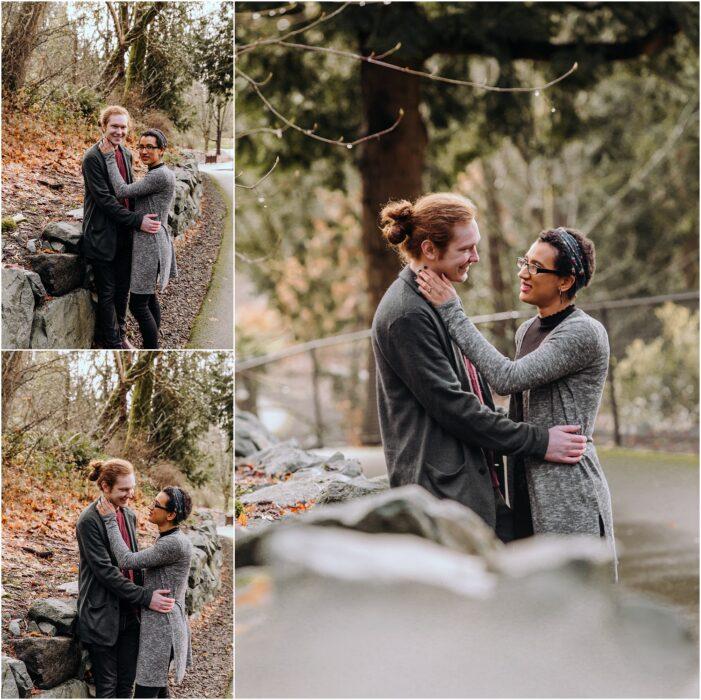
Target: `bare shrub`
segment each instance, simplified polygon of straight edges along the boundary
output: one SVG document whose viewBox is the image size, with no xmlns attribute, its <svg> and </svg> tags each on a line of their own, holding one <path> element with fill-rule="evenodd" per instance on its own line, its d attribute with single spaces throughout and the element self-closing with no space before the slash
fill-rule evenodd
<svg viewBox="0 0 701 700">
<path fill-rule="evenodd" d="M 188 487 L 188 481 L 184 474 L 171 462 L 160 462 L 149 469 L 149 475 L 151 480 L 157 488 L 162 489 L 167 486 L 176 486 L 184 488 Z"/>
</svg>

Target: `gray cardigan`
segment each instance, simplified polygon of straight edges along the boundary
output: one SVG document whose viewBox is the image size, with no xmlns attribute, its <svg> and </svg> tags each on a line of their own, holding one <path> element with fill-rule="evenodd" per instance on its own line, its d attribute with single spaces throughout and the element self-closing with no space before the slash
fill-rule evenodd
<svg viewBox="0 0 701 700">
<path fill-rule="evenodd" d="M 185 598 L 191 561 L 192 543 L 180 530 L 158 538 L 154 545 L 139 552 L 131 552 L 124 543 L 114 513 L 103 517 L 112 550 L 116 557 L 120 568 L 143 568 L 145 587 L 150 590 L 169 589 L 176 602 L 171 612 L 164 614 L 147 609 L 142 611 L 140 641 L 136 677 L 136 683 L 145 686 L 162 687 L 167 685 L 172 648 L 176 683 L 182 682 L 186 669 L 191 663 L 191 648 L 190 631 L 185 608 Z"/>
<path fill-rule="evenodd" d="M 156 214 L 162 225 L 157 234 L 151 234 L 138 230 L 134 230 L 130 291 L 137 294 L 154 294 L 158 286 L 162 292 L 171 278 L 177 277 L 177 269 L 172 239 L 166 227 L 175 191 L 175 175 L 165 164 L 151 170 L 138 182 L 128 184 L 124 181 L 119 171 L 114 152 L 104 154 L 111 183 L 118 198 L 135 198 L 135 212 L 142 216 L 148 213 Z"/>
<path fill-rule="evenodd" d="M 437 308 L 452 337 L 462 350 L 480 370 L 494 390 L 503 395 L 523 392 L 524 420 L 543 427 L 561 424 L 579 424 L 587 438 L 586 452 L 577 465 L 553 464 L 531 457 L 525 459 L 526 473 L 533 520 L 534 533 L 587 534 L 600 535 L 599 516 L 602 520 L 606 537 L 615 555 L 611 501 L 608 485 L 593 443 L 594 425 L 601 401 L 609 362 L 609 345 L 606 329 L 597 321 L 579 308 L 554 328 L 537 349 L 520 359 L 513 361 L 503 356 L 485 339 L 463 311 L 458 298 Z M 516 335 L 517 351 L 526 331 L 535 318 L 520 325 Z"/>
<path fill-rule="evenodd" d="M 447 332 L 435 309 L 419 294 L 413 271 L 407 266 L 389 288 L 377 308 L 372 326 L 372 344 L 377 370 L 377 395 L 381 434 L 391 486 L 418 483 L 439 498 L 450 498 L 466 505 L 493 527 L 496 519 L 495 498 L 484 450 L 492 450 L 504 454 L 528 454 L 542 459 L 547 449 L 549 426 L 539 427 L 525 423 L 515 423 L 481 403 L 471 390 L 464 362 L 457 357 Z M 485 399 L 491 401 L 488 389 L 484 386 Z"/>
</svg>

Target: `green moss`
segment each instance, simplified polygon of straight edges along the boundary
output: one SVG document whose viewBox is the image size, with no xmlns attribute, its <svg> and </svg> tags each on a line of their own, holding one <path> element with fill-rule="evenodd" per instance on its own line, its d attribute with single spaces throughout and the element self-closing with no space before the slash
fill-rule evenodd
<svg viewBox="0 0 701 700">
<path fill-rule="evenodd" d="M 13 217 L 2 217 L 1 229 L 3 233 L 13 231 L 17 229 L 17 224 Z"/>
</svg>

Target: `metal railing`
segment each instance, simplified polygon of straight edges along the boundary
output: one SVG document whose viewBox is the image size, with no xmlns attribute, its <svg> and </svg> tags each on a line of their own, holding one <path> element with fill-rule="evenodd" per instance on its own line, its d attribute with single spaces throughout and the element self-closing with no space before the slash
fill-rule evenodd
<svg viewBox="0 0 701 700">
<path fill-rule="evenodd" d="M 353 346 L 370 339 L 371 329 L 352 332 L 314 340 L 260 356 L 235 361 L 235 372 L 242 381 L 237 382 L 237 392 L 240 386 L 251 386 L 251 377 L 255 377 L 257 382 L 263 382 L 262 374 L 274 365 L 282 366 L 287 361 L 294 362 L 296 358 L 307 356 L 311 367 L 311 380 L 299 381 L 299 389 L 304 395 L 294 396 L 288 401 L 280 400 L 280 405 L 302 414 L 301 404 L 306 400 L 310 403 L 311 413 L 307 422 L 314 437 L 316 446 L 324 445 L 329 423 L 335 420 L 330 411 L 325 409 L 321 386 L 324 373 L 323 350 L 339 346 Z M 616 392 L 614 351 L 616 333 L 610 315 L 623 310 L 660 305 L 669 302 L 698 304 L 699 291 L 690 291 L 679 293 L 615 300 L 608 300 L 579 304 L 580 308 L 597 316 L 607 330 L 612 349 L 607 386 L 608 405 L 612 424 L 610 430 L 615 445 L 622 445 L 622 437 L 619 401 Z M 517 310 L 470 317 L 475 324 L 503 323 L 533 317 L 533 310 Z M 288 368 L 282 377 L 271 378 L 265 395 L 269 398 L 294 374 Z M 244 400 L 237 402 L 254 411 L 254 407 Z M 372 378 L 365 371 L 362 382 Z M 333 362 L 338 365 L 338 356 L 334 355 Z"/>
</svg>

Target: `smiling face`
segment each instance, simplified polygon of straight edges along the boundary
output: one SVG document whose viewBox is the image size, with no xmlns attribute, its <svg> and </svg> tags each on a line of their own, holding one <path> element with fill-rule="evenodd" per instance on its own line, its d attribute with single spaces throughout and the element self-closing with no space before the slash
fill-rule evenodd
<svg viewBox="0 0 701 700">
<path fill-rule="evenodd" d="M 566 291 L 574 281 L 573 275 L 564 277 L 557 274 L 544 272 L 531 275 L 528 268 L 524 266 L 517 274 L 520 280 L 519 299 L 524 302 L 534 305 L 540 308 L 548 308 L 560 303 L 560 291 Z M 524 257 L 528 262 L 548 270 L 557 270 L 557 258 L 558 252 L 556 248 L 548 243 L 538 240 L 530 248 Z"/>
<path fill-rule="evenodd" d="M 167 493 L 161 491 L 154 500 L 149 509 L 149 521 L 159 526 L 175 519 L 175 513 L 167 510 L 169 501 L 169 497 Z"/>
<path fill-rule="evenodd" d="M 453 235 L 446 248 L 441 251 L 436 248 L 430 240 L 424 241 L 424 256 L 429 268 L 437 274 L 443 274 L 453 283 L 464 283 L 468 277 L 470 265 L 479 262 L 477 247 L 480 241 L 480 234 L 477 222 L 473 219 L 470 223 L 456 224 L 453 229 Z"/>
<path fill-rule="evenodd" d="M 141 161 L 148 166 L 153 166 L 159 163 L 164 153 L 164 149 L 158 147 L 156 136 L 141 136 L 137 147 Z"/>
<path fill-rule="evenodd" d="M 126 138 L 128 130 L 128 117 L 123 114 L 116 113 L 109 116 L 106 124 L 103 128 L 103 134 L 112 145 L 116 147 L 121 144 L 123 144 Z"/>
<path fill-rule="evenodd" d="M 128 505 L 129 500 L 134 497 L 135 481 L 135 475 L 132 473 L 117 477 L 115 482 L 111 488 L 104 481 L 101 486 L 104 496 L 116 507 L 124 507 Z"/>
</svg>

